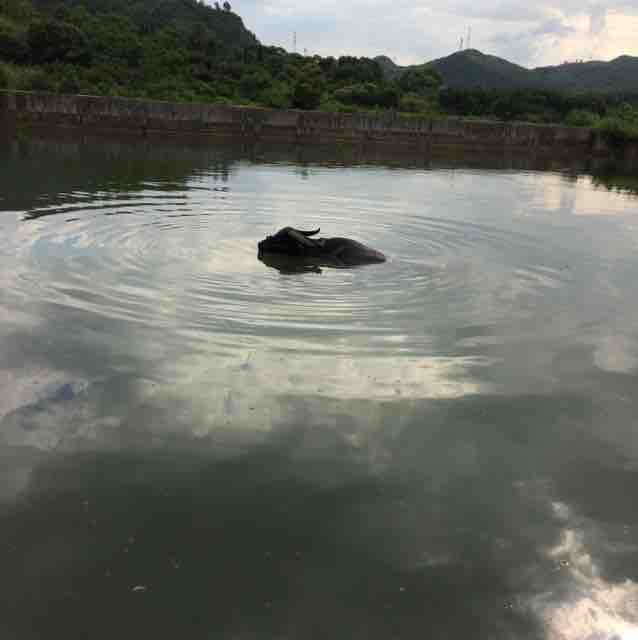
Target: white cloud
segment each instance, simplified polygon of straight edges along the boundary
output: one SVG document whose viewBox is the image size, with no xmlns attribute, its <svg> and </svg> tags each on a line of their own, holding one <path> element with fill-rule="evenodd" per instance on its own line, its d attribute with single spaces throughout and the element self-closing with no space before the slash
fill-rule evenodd
<svg viewBox="0 0 638 640">
<path fill-rule="evenodd" d="M 437 0 L 430 2 L 400 0 L 391 4 L 374 0 L 357 0 L 347 3 L 326 0 L 305 4 L 295 3 L 290 0 L 245 0 L 234 4 L 234 8 L 263 42 L 293 49 L 293 32 L 297 32 L 297 50 L 324 55 L 387 55 L 403 64 L 421 62 L 450 54 L 458 48 L 460 36 L 466 36 L 468 28 L 472 27 L 472 46 L 526 66 L 538 66 L 576 59 L 610 59 L 623 54 L 638 55 L 638 42 L 633 36 L 638 26 L 638 0 L 577 2 L 569 0 L 558 3 L 551 0 L 531 3 L 520 0 L 459 0 L 451 4 Z"/>
</svg>

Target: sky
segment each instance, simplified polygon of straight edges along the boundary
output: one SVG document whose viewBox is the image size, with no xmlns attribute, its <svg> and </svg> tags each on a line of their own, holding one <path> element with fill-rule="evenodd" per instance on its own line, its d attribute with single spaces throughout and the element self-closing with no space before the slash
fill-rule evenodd
<svg viewBox="0 0 638 640">
<path fill-rule="evenodd" d="M 265 44 L 277 45 L 293 51 L 293 35 L 296 31 L 298 53 L 325 55 L 389 56 L 398 64 L 415 64 L 446 56 L 459 49 L 461 36 L 465 46 L 471 29 L 470 46 L 527 67 L 559 64 L 565 61 L 586 60 L 609 60 L 623 54 L 638 55 L 638 0 L 536 0 L 431 0 L 427 2 L 416 0 L 315 0 L 311 3 L 288 0 L 234 0 L 232 10 L 242 16 L 247 27 Z"/>
</svg>

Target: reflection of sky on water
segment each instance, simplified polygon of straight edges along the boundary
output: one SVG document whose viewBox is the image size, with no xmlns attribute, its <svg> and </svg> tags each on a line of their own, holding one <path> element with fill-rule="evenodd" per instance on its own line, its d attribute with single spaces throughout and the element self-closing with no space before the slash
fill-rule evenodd
<svg viewBox="0 0 638 640">
<path fill-rule="evenodd" d="M 552 590 L 535 596 L 533 606 L 543 618 L 547 627 L 547 637 L 551 640 L 592 640 L 598 638 L 615 638 L 630 640 L 638 637 L 638 584 L 630 578 L 618 583 L 612 583 L 603 577 L 597 562 L 587 544 L 587 537 L 596 536 L 596 532 L 578 528 L 588 523 L 578 523 L 567 505 L 557 502 L 552 505 L 558 520 L 564 523 L 559 542 L 546 551 L 549 560 L 557 564 L 555 570 L 565 576 L 560 585 Z M 634 553 L 638 550 L 635 540 L 626 535 L 627 540 L 620 543 L 621 549 Z"/>
<path fill-rule="evenodd" d="M 638 634 L 635 535 L 638 520 L 620 494 L 632 485 L 638 450 L 634 433 L 637 306 L 631 294 L 636 280 L 634 198 L 594 189 L 587 179 L 569 180 L 554 174 L 310 167 L 301 173 L 294 166 L 240 163 L 221 171 L 199 166 L 194 177 L 168 182 L 146 175 L 141 188 L 92 189 L 78 173 L 75 189 L 0 215 L 0 516 L 31 523 L 28 505 L 42 502 L 60 539 L 33 532 L 29 575 L 93 575 L 80 550 L 88 543 L 81 531 L 67 531 L 51 491 L 76 497 L 116 485 L 140 489 L 139 516 L 151 518 L 148 493 L 185 484 L 188 498 L 216 508 L 232 524 L 243 507 L 276 539 L 280 518 L 305 555 L 324 544 L 352 546 L 366 561 L 330 570 L 306 560 L 303 573 L 284 566 L 321 603 L 366 637 L 389 637 L 390 629 L 423 630 L 425 607 L 434 627 L 466 633 L 462 620 L 493 618 L 480 637 L 538 637 L 537 621 L 547 638 L 632 638 Z M 389 253 L 391 262 L 381 267 L 286 277 L 256 261 L 256 241 L 286 223 L 356 237 Z M 348 608 L 323 582 L 338 578 L 346 582 L 368 566 L 370 589 Z M 273 521 L 235 486 L 243 476 L 248 491 L 296 504 L 296 515 L 275 513 Z M 311 637 L 302 615 L 317 618 L 317 606 L 288 596 L 287 630 Z M 333 505 L 324 515 L 330 526 L 319 541 L 305 528 L 304 499 L 317 513 Z M 396 613 L 373 625 L 374 590 Z M 239 506 L 236 511 L 207 482 L 225 485 Z M 191 532 L 183 542 L 202 554 L 206 545 Z M 51 208 L 51 215 L 25 222 L 24 212 Z M 110 503 L 96 506 L 96 519 L 107 518 Z M 618 554 L 628 560 L 626 574 L 614 568 Z M 29 593 L 29 583 L 16 577 L 18 590 Z M 128 526 L 123 512 L 112 526 Z M 611 513 L 619 530 L 606 526 Z M 60 565 L 45 568 L 52 554 Z M 235 569 L 247 576 L 250 562 Z"/>
</svg>

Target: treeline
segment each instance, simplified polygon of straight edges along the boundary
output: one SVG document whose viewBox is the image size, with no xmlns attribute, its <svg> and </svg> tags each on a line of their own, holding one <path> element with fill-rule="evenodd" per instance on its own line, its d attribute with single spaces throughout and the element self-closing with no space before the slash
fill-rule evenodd
<svg viewBox="0 0 638 640">
<path fill-rule="evenodd" d="M 493 118 L 507 121 L 520 121 L 593 127 L 603 129 L 612 140 L 620 142 L 626 139 L 638 139 L 638 93 L 625 92 L 615 94 L 593 93 L 572 93 L 538 89 L 492 90 L 443 88 L 438 97 L 440 106 L 443 112 L 464 117 Z"/>
<path fill-rule="evenodd" d="M 638 138 L 638 95 L 571 94 L 539 89 L 493 90 L 446 88 L 439 73 L 429 65 L 410 67 L 392 75 L 375 60 L 369 58 L 304 56 L 261 44 L 236 15 L 228 1 L 210 6 L 199 0 L 0 0 L 0 88 L 186 101 L 221 102 L 259 105 L 276 108 L 322 109 L 331 111 L 388 110 L 434 116 L 439 114 L 600 127 L 614 139 Z"/>
<path fill-rule="evenodd" d="M 28 90 L 122 96 L 183 101 L 217 101 L 285 108 L 349 110 L 360 108 L 373 109 L 397 109 L 422 112 L 434 110 L 441 79 L 433 69 L 424 69 L 407 74 L 398 81 L 387 82 L 378 63 L 368 58 L 303 56 L 260 44 L 226 2 L 213 8 L 196 0 L 72 0 L 55 3 L 44 0 L 0 0 L 0 86 Z"/>
</svg>

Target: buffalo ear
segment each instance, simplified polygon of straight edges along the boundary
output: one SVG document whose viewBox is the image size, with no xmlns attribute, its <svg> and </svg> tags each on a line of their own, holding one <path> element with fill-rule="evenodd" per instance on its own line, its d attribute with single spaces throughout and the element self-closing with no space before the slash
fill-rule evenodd
<svg viewBox="0 0 638 640">
<path fill-rule="evenodd" d="M 311 231 L 306 231 L 298 230 L 299 232 L 300 233 L 305 236 L 308 237 L 318 234 L 320 232 L 320 228 L 315 229 L 317 230 Z"/>
</svg>

